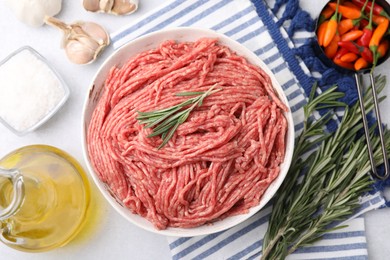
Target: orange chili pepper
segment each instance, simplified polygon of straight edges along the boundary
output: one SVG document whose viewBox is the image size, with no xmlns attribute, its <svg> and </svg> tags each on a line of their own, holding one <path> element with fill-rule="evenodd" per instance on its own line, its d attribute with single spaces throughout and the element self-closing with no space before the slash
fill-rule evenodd
<svg viewBox="0 0 390 260">
<path fill-rule="evenodd" d="M 347 1 L 346 1 L 342 3 L 344 4 L 343 5 L 347 7 L 353 8 L 360 11 L 362 9 L 351 2 Z"/>
<path fill-rule="evenodd" d="M 358 39 L 363 35 L 363 31 L 361 30 L 353 30 L 349 32 L 348 32 L 341 36 L 341 41 L 354 41 Z"/>
<path fill-rule="evenodd" d="M 327 25 L 329 22 L 330 21 L 326 21 L 322 23 L 319 27 L 317 31 L 317 36 L 318 42 L 320 46 L 323 46 L 323 42 L 326 29 L 327 29 Z"/>
<path fill-rule="evenodd" d="M 352 62 L 356 61 L 359 57 L 357 54 L 353 53 L 346 53 L 348 54 L 344 54 L 340 59 L 341 61 L 346 62 Z"/>
<path fill-rule="evenodd" d="M 377 25 L 381 23 L 385 20 L 388 20 L 386 17 L 378 15 L 374 15 L 372 16 L 372 20 L 376 25 L 377 23 Z"/>
<path fill-rule="evenodd" d="M 389 42 L 386 40 L 382 40 L 378 47 L 377 52 L 379 57 L 377 58 L 380 58 L 386 55 L 387 52 L 389 48 Z"/>
<path fill-rule="evenodd" d="M 338 33 L 336 33 L 336 34 L 333 38 L 331 42 L 325 49 L 325 54 L 328 58 L 333 59 L 335 56 L 338 50 L 338 42 L 340 41 L 340 37 Z"/>
<path fill-rule="evenodd" d="M 377 61 L 377 56 L 378 58 L 377 51 L 378 47 L 383 36 L 386 32 L 389 25 L 389 21 L 390 20 L 386 19 L 381 23 L 380 23 L 374 31 L 371 39 L 369 43 L 369 47 L 372 52 L 374 55 L 374 65 L 376 65 Z"/>
<path fill-rule="evenodd" d="M 344 62 L 339 59 L 333 59 L 334 63 L 339 66 L 345 68 L 353 70 L 354 68 L 354 64 L 349 62 Z"/>
<path fill-rule="evenodd" d="M 323 46 L 326 48 L 330 43 L 336 34 L 337 30 L 337 25 L 338 27 L 337 20 L 337 11 L 336 11 L 331 18 L 327 24 L 327 26 L 324 35 L 323 42 Z"/>
<path fill-rule="evenodd" d="M 357 59 L 354 64 L 354 69 L 357 71 L 362 70 L 360 69 L 366 68 L 368 67 L 368 63 L 365 59 L 361 57 L 362 58 Z"/>
<path fill-rule="evenodd" d="M 359 19 L 355 19 L 355 20 L 346 18 L 340 21 L 338 25 L 338 31 L 340 35 L 342 35 L 349 31 L 355 26 L 359 24 Z"/>
<path fill-rule="evenodd" d="M 326 6 L 328 7 L 325 7 L 321 13 L 319 19 L 319 24 L 321 24 L 326 20 L 328 19 L 334 14 L 335 10 L 333 10 L 330 6 Z"/>
<path fill-rule="evenodd" d="M 338 5 L 338 12 L 342 14 L 342 16 L 343 16 L 350 19 L 357 19 L 361 17 L 361 11 L 353 8 L 342 5 Z M 337 4 L 335 3 L 329 3 L 329 5 L 332 9 L 336 10 L 337 6 Z"/>
</svg>

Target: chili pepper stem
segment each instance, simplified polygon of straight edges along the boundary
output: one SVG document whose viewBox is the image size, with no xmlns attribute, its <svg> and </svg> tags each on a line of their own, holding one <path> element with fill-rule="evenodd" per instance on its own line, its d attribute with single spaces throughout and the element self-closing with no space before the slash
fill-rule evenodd
<svg viewBox="0 0 390 260">
<path fill-rule="evenodd" d="M 375 67 L 376 67 L 379 56 L 378 51 L 377 53 L 378 46 L 374 46 L 370 48 L 373 54 L 373 65 L 371 70 L 370 73 L 373 73 Z"/>
<path fill-rule="evenodd" d="M 371 30 L 373 29 L 372 25 L 373 13 L 373 9 L 375 8 L 371 8 L 370 12 L 369 23 L 366 27 L 367 28 Z M 376 0 L 373 0 L 372 4 L 374 5 L 375 1 Z"/>
<path fill-rule="evenodd" d="M 364 11 L 369 1 L 370 0 L 366 0 L 362 8 L 361 9 L 361 13 L 364 14 Z M 373 9 L 372 7 L 371 10 Z"/>
</svg>

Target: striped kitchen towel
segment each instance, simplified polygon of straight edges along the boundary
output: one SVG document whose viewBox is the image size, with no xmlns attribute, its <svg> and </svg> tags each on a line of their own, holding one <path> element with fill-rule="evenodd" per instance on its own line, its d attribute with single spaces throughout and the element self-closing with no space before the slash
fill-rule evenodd
<svg viewBox="0 0 390 260">
<path fill-rule="evenodd" d="M 287 18 L 283 18 L 287 22 L 280 22 L 273 13 L 265 2 L 260 0 L 189 0 L 166 0 L 163 4 L 131 24 L 112 34 L 111 38 L 115 49 L 132 40 L 142 35 L 165 28 L 185 26 L 189 26 L 212 29 L 228 36 L 243 44 L 261 58 L 273 72 L 286 93 L 293 114 L 296 132 L 299 133 L 303 126 L 303 115 L 302 108 L 306 101 L 305 89 L 313 83 L 314 79 L 303 60 L 297 57 L 294 52 L 295 44 L 302 44 L 303 41 L 293 37 L 291 30 L 283 27 L 288 23 Z M 247 259 L 258 258 L 261 254 L 262 239 L 267 228 L 267 222 L 272 206 L 268 206 L 243 223 L 225 231 L 205 236 L 186 238 L 168 237 L 169 246 L 173 259 Z M 367 252 L 363 213 L 381 207 L 385 202 L 380 193 L 375 193 L 362 198 L 360 211 L 348 221 L 348 228 L 325 234 L 324 239 L 311 246 L 305 247 L 297 251 L 287 259 L 367 259 Z M 301 39 L 305 39 L 305 32 L 300 32 L 297 36 Z"/>
</svg>

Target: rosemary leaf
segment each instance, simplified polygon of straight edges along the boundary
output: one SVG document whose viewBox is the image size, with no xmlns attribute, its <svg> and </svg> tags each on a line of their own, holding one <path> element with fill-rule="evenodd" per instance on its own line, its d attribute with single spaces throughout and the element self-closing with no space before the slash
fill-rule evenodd
<svg viewBox="0 0 390 260">
<path fill-rule="evenodd" d="M 152 116 L 149 118 L 153 120 L 148 122 L 150 123 L 146 124 L 145 128 L 150 128 L 164 121 L 165 120 L 169 120 L 170 118 L 170 116 L 175 115 L 175 113 L 179 111 L 182 108 L 178 107 L 177 108 L 165 113 L 160 115 L 161 116 L 156 117 L 152 115 Z"/>
<path fill-rule="evenodd" d="M 150 134 L 147 136 L 149 138 L 160 135 L 165 134 L 163 133 L 167 134 L 170 129 L 176 124 L 176 121 L 172 121 L 162 127 L 156 130 L 156 129 Z M 162 139 L 164 139 L 163 137 Z"/>
<path fill-rule="evenodd" d="M 200 107 L 203 103 L 204 99 L 208 96 L 223 89 L 214 89 L 217 85 L 213 85 L 205 92 L 183 92 L 174 94 L 177 96 L 196 96 L 185 101 L 177 105 L 164 109 L 144 112 L 140 111 L 137 111 L 138 113 L 137 119 L 140 124 L 145 124 L 144 128 L 154 128 L 151 134 L 147 136 L 149 138 L 161 135 L 163 141 L 158 147 L 159 150 L 168 143 L 179 126 L 187 120 L 190 114 L 196 107 Z M 190 105 L 192 105 L 185 109 L 183 109 Z"/>
<path fill-rule="evenodd" d="M 188 109 L 183 111 L 179 111 L 175 114 L 172 114 L 170 117 L 166 118 L 165 119 L 163 122 L 154 128 L 153 133 L 154 133 L 161 130 L 160 129 L 165 127 L 173 122 L 174 123 L 176 123 L 183 114 L 185 114 Z M 154 134 L 153 136 L 155 136 Z"/>
<path fill-rule="evenodd" d="M 358 137 L 358 133 L 362 128 L 360 107 L 357 103 L 351 108 L 336 100 L 341 97 L 342 93 L 336 92 L 336 86 L 330 88 L 319 95 L 315 96 L 317 86 L 313 86 L 308 102 L 304 109 L 305 118 L 303 131 L 297 139 L 290 170 L 276 195 L 267 231 L 263 241 L 263 252 L 262 259 L 283 259 L 300 247 L 307 245 L 319 240 L 324 233 L 340 228 L 335 225 L 347 219 L 360 206 L 359 197 L 370 188 L 372 181 L 369 175 L 371 168 L 364 137 Z M 328 134 L 323 131 L 324 126 L 335 113 L 336 109 L 341 106 L 345 108 L 343 119 L 335 133 Z M 379 137 L 374 134 L 374 126 L 370 130 L 375 161 L 379 163 L 383 161 L 380 146 Z M 363 97 L 367 114 L 373 109 L 372 95 L 370 91 Z M 331 111 L 316 121 L 311 116 L 316 110 L 327 107 Z M 385 77 L 375 77 L 377 93 L 384 88 L 386 82 Z M 384 130 L 386 148 L 390 153 L 390 131 Z M 318 145 L 322 144 L 308 156 L 305 154 Z M 303 174 L 303 178 L 298 178 Z"/>
<path fill-rule="evenodd" d="M 181 92 L 179 93 L 174 94 L 177 96 L 188 96 L 201 95 L 205 93 L 203 92 Z"/>
<path fill-rule="evenodd" d="M 137 111 L 139 115 L 137 118 L 138 119 L 147 118 L 155 116 L 160 116 L 177 108 L 177 106 L 173 106 L 175 107 L 170 107 L 165 109 L 159 110 L 154 111 L 146 112 Z M 179 104 L 180 106 L 184 104 Z"/>
<path fill-rule="evenodd" d="M 169 131 L 166 135 L 166 136 L 163 140 L 163 141 L 158 147 L 158 149 L 161 149 L 172 137 L 174 133 L 180 124 L 178 121 Z"/>
</svg>

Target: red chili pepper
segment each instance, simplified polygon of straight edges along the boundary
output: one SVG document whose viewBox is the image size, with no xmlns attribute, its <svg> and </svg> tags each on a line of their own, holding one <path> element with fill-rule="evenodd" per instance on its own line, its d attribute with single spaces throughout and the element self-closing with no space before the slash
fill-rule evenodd
<svg viewBox="0 0 390 260">
<path fill-rule="evenodd" d="M 371 3 L 373 2 L 368 2 L 365 8 L 365 11 L 369 13 L 373 6 L 373 13 L 377 15 L 381 15 L 387 17 L 389 20 L 390 18 L 390 17 L 383 8 L 379 5 L 374 3 L 374 4 Z M 356 5 L 360 7 L 363 7 L 366 2 L 366 0 L 352 0 L 352 2 Z"/>
<path fill-rule="evenodd" d="M 361 45 L 362 46 L 368 47 L 370 41 L 373 33 L 372 28 L 371 29 L 367 28 L 365 28 L 364 27 L 362 36 L 358 39 L 357 44 Z"/>
<path fill-rule="evenodd" d="M 358 45 L 353 42 L 349 41 L 342 41 L 338 42 L 338 44 L 339 46 L 348 50 L 351 52 L 355 53 L 356 54 L 360 54 L 360 49 L 359 51 Z"/>
<path fill-rule="evenodd" d="M 367 62 L 372 63 L 373 63 L 374 59 L 373 58 L 373 54 L 371 50 L 367 47 L 362 47 L 361 45 L 361 55 Z"/>
<path fill-rule="evenodd" d="M 345 48 L 341 48 L 343 47 L 339 48 L 339 50 L 337 51 L 335 56 L 334 59 L 339 59 L 344 55 L 350 52 L 349 51 L 349 50 Z"/>
<path fill-rule="evenodd" d="M 363 30 L 363 34 L 362 35 L 357 42 L 357 44 L 366 47 L 368 47 L 373 34 L 373 28 L 372 24 L 373 14 L 373 8 L 372 10 L 371 8 L 370 13 L 369 21 L 367 25 Z"/>
<path fill-rule="evenodd" d="M 363 20 L 360 20 L 360 28 L 363 29 L 369 24 L 369 21 L 365 19 L 361 19 Z"/>
<path fill-rule="evenodd" d="M 361 46 L 360 46 L 354 42 L 350 41 L 341 41 L 337 44 L 341 47 L 345 48 L 351 52 L 361 55 L 367 62 L 372 63 L 373 61 L 373 55 L 369 48 Z"/>
</svg>

